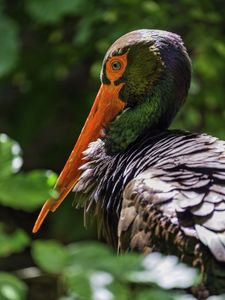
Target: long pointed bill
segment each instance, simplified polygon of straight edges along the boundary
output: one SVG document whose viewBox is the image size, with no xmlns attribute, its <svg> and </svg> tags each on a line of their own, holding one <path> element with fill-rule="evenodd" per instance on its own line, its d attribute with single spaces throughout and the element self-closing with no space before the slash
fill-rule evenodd
<svg viewBox="0 0 225 300">
<path fill-rule="evenodd" d="M 33 233 L 37 232 L 49 212 L 50 211 L 54 212 L 63 201 L 68 194 L 75 185 L 81 175 L 81 171 L 79 169 L 83 162 L 82 159 L 83 155 L 82 154 L 87 147 L 90 142 L 96 140 L 101 134 L 101 130 L 111 121 L 124 109 L 125 105 L 126 104 L 119 99 L 119 92 L 123 85 L 121 84 L 116 86 L 111 84 L 111 85 L 102 84 L 97 95 L 94 103 L 85 124 L 77 141 L 56 183 L 55 188 L 57 192 L 57 197 L 48 199 L 43 206 L 41 211 L 39 215 L 33 228 Z"/>
</svg>

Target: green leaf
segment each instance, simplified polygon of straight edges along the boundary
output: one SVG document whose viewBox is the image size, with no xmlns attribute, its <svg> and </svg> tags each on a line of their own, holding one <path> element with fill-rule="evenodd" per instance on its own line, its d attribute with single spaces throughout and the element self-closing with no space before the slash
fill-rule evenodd
<svg viewBox="0 0 225 300">
<path fill-rule="evenodd" d="M 110 272 L 119 279 L 122 280 L 127 280 L 127 278 L 129 278 L 131 272 L 138 271 L 142 268 L 141 265 L 142 259 L 143 261 L 143 256 L 140 255 L 136 253 L 125 253 L 127 254 L 116 256 L 114 253 L 111 258 L 102 262 L 102 268 L 105 270 Z"/>
<path fill-rule="evenodd" d="M 32 247 L 32 256 L 38 266 L 43 270 L 49 273 L 58 274 L 60 274 L 65 266 L 68 260 L 68 255 L 65 247 L 64 247 L 59 243 L 55 241 L 46 241 L 38 240 L 33 242 Z"/>
<path fill-rule="evenodd" d="M 85 270 L 75 271 L 70 270 L 72 271 L 68 273 L 66 272 L 65 271 L 64 277 L 64 281 L 68 291 L 69 295 L 77 299 L 81 300 L 92 299 L 91 295 L 92 293 L 91 287 L 90 285 L 89 278 Z"/>
<path fill-rule="evenodd" d="M 16 277 L 10 274 L 4 272 L 0 272 L 0 299 L 3 300 L 24 300 L 26 299 L 27 289 L 26 285 L 20 280 Z"/>
<path fill-rule="evenodd" d="M 14 66 L 17 60 L 19 52 L 18 30 L 17 26 L 13 21 L 6 17 L 1 14 L 0 15 L 0 46 L 1 44 L 0 51 L 0 77 L 1 77 L 10 71 Z"/>
<path fill-rule="evenodd" d="M 6 232 L 5 227 L 4 225 L 0 223 L 0 246 L 1 244 L 0 251 L 0 256 L 6 257 L 13 253 L 22 251 L 23 249 L 29 245 L 29 242 L 30 240 L 28 236 L 23 230 L 19 229 L 18 229 L 14 232 L 9 234 L 9 233 Z"/>
<path fill-rule="evenodd" d="M 56 299 L 58 300 L 77 300 L 74 296 L 70 295 L 71 296 L 63 296 L 59 298 Z"/>
<path fill-rule="evenodd" d="M 113 299 L 122 300 L 129 300 L 130 298 L 130 296 L 129 285 L 128 285 L 123 282 L 119 282 L 118 280 L 115 280 L 107 287 L 108 289 L 112 294 L 114 296 Z"/>
<path fill-rule="evenodd" d="M 109 299 L 126 300 L 128 296 L 128 292 L 126 286 L 124 286 L 115 280 L 115 279 L 110 273 L 101 271 L 95 271 L 90 274 L 89 278 L 92 294 L 92 299 L 98 299 L 100 298 L 105 299 Z"/>
<path fill-rule="evenodd" d="M 64 280 L 68 290 L 70 294 L 79 299 L 99 299 L 101 294 L 101 299 L 112 299 L 125 300 L 129 299 L 128 296 L 128 291 L 127 287 L 120 283 L 116 281 L 110 273 L 102 271 L 92 271 L 85 269 L 74 269 L 71 267 L 69 271 L 65 269 L 64 275 L 65 279 Z"/>
<path fill-rule="evenodd" d="M 63 272 L 65 278 L 65 282 L 71 294 L 79 299 L 96 299 L 98 293 L 104 295 L 104 297 L 110 297 L 109 299 L 113 298 L 120 300 L 126 300 L 128 292 L 126 287 L 117 281 L 115 279 L 111 272 L 113 268 L 116 274 L 115 269 L 119 266 L 119 262 L 115 267 L 115 261 L 119 258 L 111 250 L 108 246 L 94 242 L 82 242 L 67 246 L 69 257 L 67 265 Z M 117 274 L 120 272 L 119 269 Z"/>
<path fill-rule="evenodd" d="M 7 177 L 14 173 L 18 172 L 21 166 L 22 166 L 21 149 L 18 143 L 16 142 L 5 134 L 0 134 L 0 181 L 1 179 L 2 178 Z"/>
<path fill-rule="evenodd" d="M 74 268 L 81 269 L 88 271 L 93 270 L 103 270 L 108 272 L 119 278 L 125 279 L 131 271 L 136 271 L 140 270 L 143 257 L 137 254 L 129 253 L 125 255 L 121 255 L 117 256 L 109 247 L 103 244 L 94 242 L 80 242 L 68 246 L 69 260 L 69 266 Z"/>
<path fill-rule="evenodd" d="M 160 300 L 175 300 L 175 297 L 170 293 L 162 290 L 154 289 L 148 289 L 150 290 L 141 291 L 138 293 L 137 300 L 151 300 L 155 299 Z"/>
<path fill-rule="evenodd" d="M 52 24 L 57 22 L 65 15 L 78 12 L 83 11 L 84 7 L 84 0 L 75 0 L 77 1 L 66 0 L 60 1 L 62 0 L 29 0 L 26 5 L 29 13 L 33 18 L 41 23 L 52 23 Z"/>
<path fill-rule="evenodd" d="M 74 296 L 70 295 L 71 296 L 63 296 L 57 299 L 58 300 L 77 300 Z"/>
<path fill-rule="evenodd" d="M 108 260 L 112 259 L 112 252 L 110 248 L 108 246 L 95 242 L 89 243 L 91 242 L 81 242 L 79 243 L 71 244 L 68 246 L 69 262 L 70 267 L 72 266 L 79 269 L 88 270 L 104 269 L 104 265 L 106 265 Z"/>
<path fill-rule="evenodd" d="M 6 206 L 27 211 L 33 211 L 42 205 L 44 201 L 48 198 L 52 196 L 52 188 L 54 183 L 56 179 L 56 175 L 52 172 L 39 170 L 26 173 L 20 173 L 10 177 L 3 178 L 0 181 L 0 203 Z"/>
<path fill-rule="evenodd" d="M 52 189 L 55 183 L 57 178 L 56 174 L 50 171 L 44 171 L 38 170 L 27 173 L 17 173 L 22 165 L 21 149 L 18 143 L 11 139 L 5 134 L 0 134 L 0 204 L 14 208 L 18 209 L 22 209 L 26 211 L 33 211 L 37 208 L 41 206 L 46 199 L 52 196 L 54 192 Z"/>
</svg>

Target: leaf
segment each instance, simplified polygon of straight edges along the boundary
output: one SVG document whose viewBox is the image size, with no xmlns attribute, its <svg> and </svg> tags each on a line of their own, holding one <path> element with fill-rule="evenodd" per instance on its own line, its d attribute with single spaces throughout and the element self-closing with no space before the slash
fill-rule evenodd
<svg viewBox="0 0 225 300">
<path fill-rule="evenodd" d="M 69 296 L 63 296 L 57 299 L 58 300 L 75 300 L 77 299 L 73 296 L 71 295 Z"/>
<path fill-rule="evenodd" d="M 151 289 L 143 291 L 142 291 L 138 293 L 137 300 L 151 300 L 155 299 L 160 300 L 175 300 L 175 297 L 171 294 L 165 291 L 156 289 Z"/>
<path fill-rule="evenodd" d="M 181 292 L 179 293 L 174 294 L 174 300 L 197 300 L 197 297 L 196 299 L 193 295 L 189 294 L 186 294 Z M 216 299 L 218 298 L 214 299 L 215 298 L 211 299 L 209 298 L 211 297 L 207 298 L 207 300 L 224 300 L 224 298 L 220 299 Z M 215 295 L 214 297 L 216 297 Z"/>
<path fill-rule="evenodd" d="M 58 300 L 76 300 L 76 298 L 71 295 L 69 296 L 63 296 L 57 299 Z"/>
<path fill-rule="evenodd" d="M 4 205 L 17 209 L 21 209 L 27 211 L 33 211 L 37 208 L 41 206 L 46 199 L 52 196 L 52 188 L 56 179 L 56 176 L 53 172 L 47 171 L 36 170 L 28 173 L 22 173 L 16 174 L 10 177 L 2 178 L 0 181 L 0 203 Z"/>
<path fill-rule="evenodd" d="M 47 272 L 55 274 L 60 274 L 69 299 L 109 299 L 128 300 L 130 296 L 131 286 L 135 287 L 135 293 L 138 300 L 157 299 L 161 299 L 178 300 L 177 294 L 173 293 L 164 292 L 161 287 L 168 289 L 173 288 L 189 287 L 191 284 L 196 283 L 196 272 L 191 268 L 187 267 L 183 264 L 178 262 L 177 258 L 170 256 L 164 256 L 158 253 L 153 253 L 144 257 L 138 254 L 126 254 L 118 257 L 105 245 L 98 243 L 83 242 L 69 245 L 64 247 L 54 241 L 35 241 L 32 248 L 32 255 L 35 261 L 41 269 Z M 141 284 L 153 284 L 155 288 L 143 289 L 140 290 Z M 156 288 L 157 284 L 159 288 Z"/>
<path fill-rule="evenodd" d="M 21 149 L 18 143 L 16 142 L 5 134 L 0 134 L 0 181 L 1 179 L 2 178 L 7 177 L 14 173 L 18 172 L 21 166 L 22 166 Z"/>
<path fill-rule="evenodd" d="M 1 44 L 0 51 L 0 77 L 1 77 L 10 71 L 14 66 L 17 60 L 19 52 L 19 48 L 18 29 L 16 23 L 15 23 L 11 20 L 0 13 L 0 46 Z"/>
<path fill-rule="evenodd" d="M 95 242 L 90 243 L 86 242 L 79 242 L 81 243 L 72 244 L 68 246 L 69 261 L 70 265 L 76 268 L 81 268 L 87 270 L 100 269 L 104 269 L 104 262 L 106 262 L 111 258 L 112 252 L 110 248 L 108 246 Z"/>
<path fill-rule="evenodd" d="M 55 241 L 46 241 L 38 240 L 33 242 L 32 247 L 32 256 L 38 266 L 43 270 L 49 273 L 58 274 L 60 274 L 65 266 L 68 260 L 68 255 L 65 247 L 64 247 L 59 243 Z"/>
<path fill-rule="evenodd" d="M 19 229 L 12 233 L 7 233 L 3 225 L 3 224 L 0 223 L 0 246 L 1 244 L 0 251 L 0 256 L 6 257 L 13 253 L 22 251 L 23 249 L 29 245 L 29 242 L 30 240 L 28 236 L 23 230 Z"/>
<path fill-rule="evenodd" d="M 30 0 L 28 1 L 27 2 L 27 9 L 30 15 L 35 19 L 41 23 L 52 24 L 58 22 L 64 15 L 71 14 L 75 12 L 79 12 L 84 10 L 85 5 L 84 4 L 85 0 L 75 0 L 77 1 L 65 0 L 62 1 L 58 0 Z"/>
<path fill-rule="evenodd" d="M 46 199 L 52 196 L 54 192 L 52 189 L 55 183 L 56 179 L 56 174 L 50 171 L 44 171 L 38 170 L 27 173 L 17 173 L 22 165 L 21 149 L 18 143 L 11 139 L 5 134 L 0 134 L 0 204 L 14 208 L 18 209 L 22 209 L 26 211 L 32 211 L 39 207 Z"/>
<path fill-rule="evenodd" d="M 84 269 L 77 270 L 71 268 L 69 272 L 67 271 L 64 272 L 65 282 L 70 293 L 74 296 L 85 300 L 88 299 L 105 299 L 103 300 L 110 299 L 125 300 L 129 299 L 128 296 L 128 289 L 124 285 L 117 282 L 111 274 L 107 272 L 101 271 L 92 271 Z"/>
<path fill-rule="evenodd" d="M 26 298 L 27 291 L 27 287 L 24 282 L 23 282 L 16 277 L 8 273 L 2 272 L 0 272 L 0 299 L 3 300 L 25 300 Z"/>
<path fill-rule="evenodd" d="M 130 299 L 130 295 L 129 286 L 123 282 L 119 282 L 118 280 L 114 280 L 108 287 L 109 290 L 113 295 L 114 296 L 113 299 L 122 300 L 128 300 Z"/>
<path fill-rule="evenodd" d="M 130 272 L 128 279 L 133 282 L 140 283 L 154 283 L 161 287 L 165 289 L 180 288 L 187 288 L 195 284 L 200 280 L 195 269 L 189 267 L 182 263 L 178 263 L 178 258 L 174 256 L 164 256 L 159 253 L 155 252 L 150 254 L 144 258 L 142 264 L 145 270 L 139 271 Z"/>
<path fill-rule="evenodd" d="M 89 278 L 92 294 L 92 299 L 107 299 L 112 300 L 110 299 L 124 300 L 128 299 L 128 291 L 125 285 L 120 284 L 110 273 L 101 271 L 97 271 L 90 274 Z"/>
<path fill-rule="evenodd" d="M 129 278 L 131 272 L 139 271 L 141 268 L 141 263 L 144 257 L 136 253 L 125 253 L 127 254 L 116 256 L 117 255 L 112 255 L 110 259 L 106 260 L 102 263 L 102 268 L 105 270 L 110 272 L 119 279 L 122 280 L 127 280 L 127 278 Z"/>
<path fill-rule="evenodd" d="M 91 296 L 92 292 L 91 289 L 88 275 L 84 271 L 86 270 L 80 270 L 79 272 L 75 271 L 73 273 L 72 269 L 71 272 L 67 273 L 67 271 L 64 275 L 64 281 L 68 291 L 70 295 L 76 299 L 82 300 L 91 299 L 92 299 Z"/>
<path fill-rule="evenodd" d="M 127 299 L 128 292 L 127 288 L 116 280 L 111 272 L 113 268 L 116 274 L 115 269 L 119 266 L 119 262 L 115 267 L 114 264 L 118 257 L 111 251 L 109 247 L 99 243 L 94 243 L 83 242 L 79 243 L 73 244 L 67 247 L 69 255 L 67 266 L 63 272 L 65 278 L 65 282 L 73 296 L 80 297 L 82 299 L 100 299 L 100 294 L 103 299 L 114 299 L 123 300 Z M 117 274 L 120 272 L 119 269 Z"/>
</svg>

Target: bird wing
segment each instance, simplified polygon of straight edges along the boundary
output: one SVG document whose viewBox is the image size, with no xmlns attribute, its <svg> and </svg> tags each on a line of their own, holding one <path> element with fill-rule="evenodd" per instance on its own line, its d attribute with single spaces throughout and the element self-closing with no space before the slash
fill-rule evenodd
<svg viewBox="0 0 225 300">
<path fill-rule="evenodd" d="M 225 262 L 225 146 L 225 142 L 204 134 L 196 134 L 180 131 L 168 131 L 152 134 L 147 133 L 125 151 L 112 157 L 106 155 L 104 151 L 104 142 L 99 140 L 91 144 L 85 154 L 85 159 L 89 162 L 82 166 L 84 171 L 76 187 L 76 191 L 91 193 L 86 205 L 86 211 L 93 218 L 92 210 L 98 216 L 101 211 L 105 222 L 100 224 L 100 231 L 107 227 L 107 232 L 102 234 L 109 240 L 114 240 L 117 245 L 117 234 L 119 238 L 119 245 L 121 249 L 131 248 L 146 251 L 156 250 L 167 253 L 175 254 L 191 252 L 199 245 L 204 248 L 210 250 L 217 260 Z M 117 218 L 119 219 L 118 232 L 116 235 L 117 227 Z"/>
<path fill-rule="evenodd" d="M 200 242 L 206 246 L 217 260 L 225 262 L 225 164 L 225 155 L 221 153 L 219 163 L 209 157 L 204 161 L 196 156 L 199 154 L 192 155 L 191 160 L 185 162 L 184 164 L 174 165 L 167 164 L 164 168 L 150 168 L 140 174 L 128 183 L 124 191 L 123 196 L 122 210 L 120 215 L 118 229 L 119 245 L 122 249 L 127 248 L 135 249 L 146 252 L 154 250 L 161 251 L 163 248 L 168 254 L 173 249 L 180 249 L 181 254 L 188 246 L 187 242 L 192 245 L 196 245 Z M 170 253 L 178 255 L 179 253 Z M 191 251 L 194 251 L 193 246 Z"/>
</svg>

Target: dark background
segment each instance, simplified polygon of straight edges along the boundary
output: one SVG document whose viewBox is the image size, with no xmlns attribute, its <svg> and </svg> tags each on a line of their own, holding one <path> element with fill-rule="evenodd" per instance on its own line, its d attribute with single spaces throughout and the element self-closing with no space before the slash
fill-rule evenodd
<svg viewBox="0 0 225 300">
<path fill-rule="evenodd" d="M 225 140 L 225 101 L 224 96 L 225 82 L 224 78 L 225 60 L 225 16 L 224 1 L 214 0 L 186 0 L 176 1 L 162 0 L 158 1 L 120 0 L 30 0 L 24 1 L 0 0 L 0 133 L 4 133 L 18 142 L 23 150 L 23 159 L 22 174 L 28 174 L 31 170 L 48 169 L 59 174 L 76 140 L 91 106 L 100 84 L 99 75 L 102 60 L 107 49 L 114 40 L 131 30 L 146 28 L 156 28 L 176 32 L 182 36 L 193 63 L 193 78 L 187 102 L 171 127 L 209 133 Z M 32 239 L 49 238 L 66 243 L 89 239 L 96 239 L 95 229 L 83 230 L 82 211 L 75 211 L 71 206 L 73 194 L 54 215 L 50 216 L 40 232 L 34 237 L 30 232 L 38 211 L 44 199 L 30 209 L 23 208 L 18 210 L 17 206 L 0 200 L 0 223 L 4 224 L 5 231 L 12 232 L 19 228 Z M 10 271 L 32 265 L 32 259 L 27 249 L 19 254 L 13 254 L 12 250 L 0 260 L 0 269 Z M 13 197 L 18 198 L 16 189 Z"/>
</svg>

